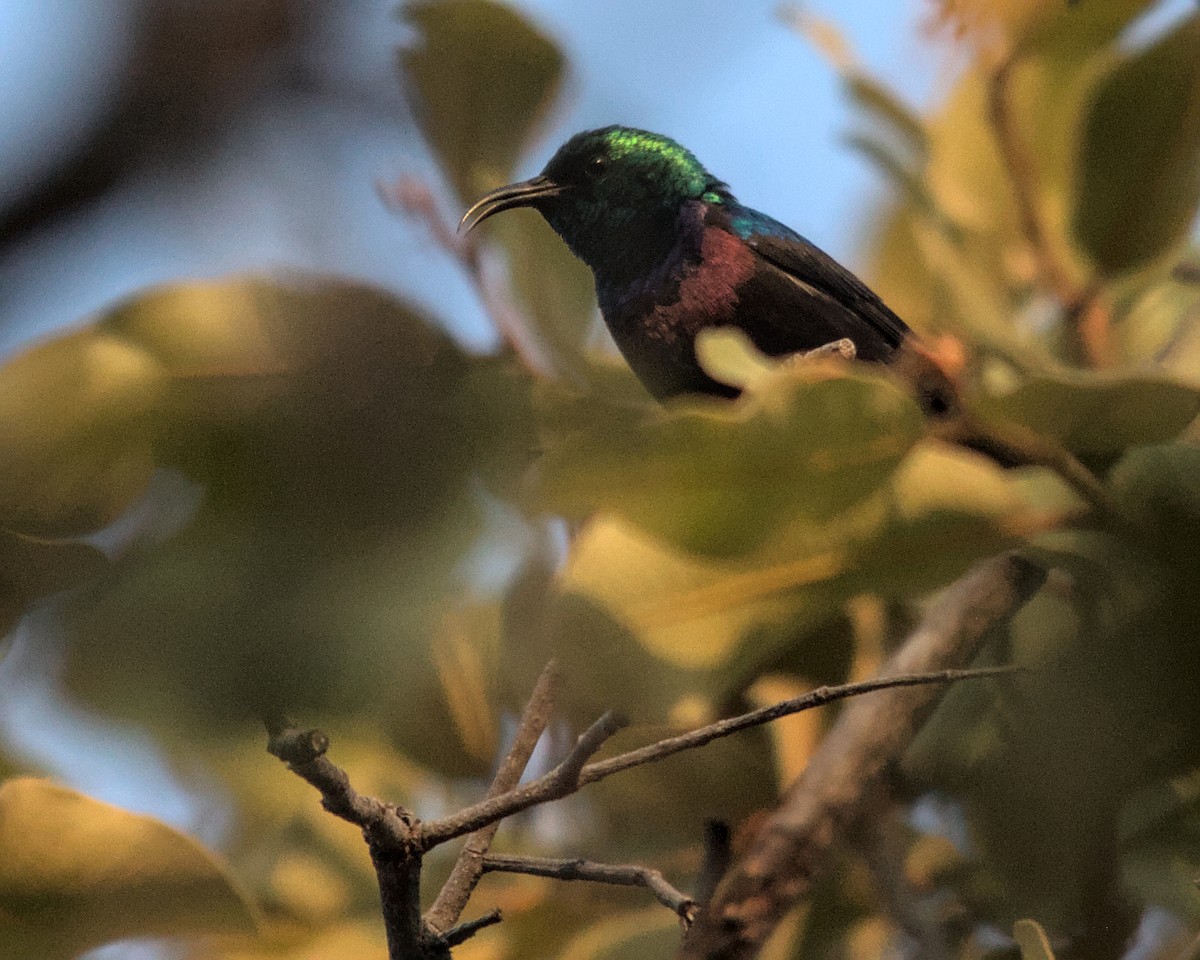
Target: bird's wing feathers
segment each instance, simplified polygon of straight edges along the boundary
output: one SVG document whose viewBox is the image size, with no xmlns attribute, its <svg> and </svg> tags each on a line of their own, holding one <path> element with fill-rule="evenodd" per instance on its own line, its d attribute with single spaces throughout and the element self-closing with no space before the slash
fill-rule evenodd
<svg viewBox="0 0 1200 960">
<path fill-rule="evenodd" d="M 861 280 L 831 257 L 789 228 L 765 215 L 745 207 L 740 208 L 730 216 L 730 226 L 769 267 L 781 272 L 810 297 L 813 309 L 820 313 L 829 313 L 832 322 L 838 314 L 844 328 L 848 312 L 889 348 L 897 348 L 909 332 L 907 325 L 880 300 Z M 858 343 L 861 352 L 874 352 L 862 349 L 869 344 Z"/>
</svg>

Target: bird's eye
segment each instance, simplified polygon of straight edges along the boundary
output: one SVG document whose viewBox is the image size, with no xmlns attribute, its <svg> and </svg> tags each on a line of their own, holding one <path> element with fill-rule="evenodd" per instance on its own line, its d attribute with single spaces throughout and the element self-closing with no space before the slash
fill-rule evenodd
<svg viewBox="0 0 1200 960">
<path fill-rule="evenodd" d="M 594 179 L 599 177 L 606 169 L 608 165 L 608 158 L 602 154 L 593 157 L 588 163 L 586 168 L 588 176 Z"/>
</svg>

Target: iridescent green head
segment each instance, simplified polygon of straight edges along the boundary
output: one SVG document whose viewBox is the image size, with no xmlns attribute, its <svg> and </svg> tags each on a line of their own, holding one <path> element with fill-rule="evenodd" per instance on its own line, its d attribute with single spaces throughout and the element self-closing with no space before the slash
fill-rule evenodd
<svg viewBox="0 0 1200 960">
<path fill-rule="evenodd" d="M 610 268 L 634 254 L 642 260 L 672 239 L 682 209 L 691 202 L 720 202 L 729 197 L 726 186 L 710 174 L 691 152 L 666 136 L 632 128 L 613 126 L 576 134 L 558 150 L 538 177 L 494 191 L 474 204 L 461 221 L 468 230 L 495 213 L 518 206 L 535 206 L 579 257 L 595 270 Z"/>
</svg>

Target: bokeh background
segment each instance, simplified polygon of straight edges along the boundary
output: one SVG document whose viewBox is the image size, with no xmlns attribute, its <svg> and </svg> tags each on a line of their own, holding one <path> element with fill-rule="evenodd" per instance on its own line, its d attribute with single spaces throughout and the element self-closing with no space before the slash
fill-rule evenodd
<svg viewBox="0 0 1200 960">
<path fill-rule="evenodd" d="M 73 906 L 29 921 L 0 899 L 0 958 L 65 957 L 122 933 L 238 928 L 251 913 L 262 937 L 204 942 L 121 941 L 90 951 L 89 960 L 332 958 L 382 955 L 372 876 L 357 837 L 266 755 L 255 710 L 285 708 L 327 729 L 356 783 L 431 815 L 476 797 L 533 678 L 551 651 L 565 660 L 573 691 L 539 764 L 607 706 L 631 709 L 639 739 L 870 671 L 912 622 L 918 602 L 989 552 L 1018 545 L 1070 573 L 1031 607 L 998 652 L 1049 671 L 998 692 L 954 693 L 905 769 L 913 789 L 892 819 L 903 872 L 962 957 L 1012 956 L 1011 920 L 1034 915 L 1070 957 L 1114 956 L 1136 930 L 1142 956 L 1173 956 L 1200 919 L 1195 626 L 1200 473 L 1196 450 L 1200 389 L 1195 211 L 1200 120 L 1200 29 L 1192 0 L 810 2 L 513 0 L 497 24 L 495 75 L 438 74 L 451 58 L 429 38 L 478 37 L 478 2 L 363 0 L 4 0 L 0 12 L 0 390 L 0 772 L 47 775 L 89 797 L 156 818 L 215 850 L 231 865 L 179 867 L 206 892 L 193 918 L 168 896 L 114 924 Z M 617 122 L 667 133 L 688 146 L 748 204 L 769 212 L 870 278 L 918 329 L 965 344 L 967 393 L 983 415 L 1048 436 L 1098 475 L 1132 523 L 1108 530 L 1053 470 L 1010 471 L 937 440 L 894 382 L 866 371 L 829 377 L 778 370 L 726 343 L 739 370 L 756 369 L 743 434 L 722 410 L 654 409 L 604 344 L 582 275 L 533 216 L 487 225 L 478 246 L 456 246 L 451 232 L 467 198 L 506 179 L 532 175 L 571 132 Z M 751 818 L 803 764 L 827 719 L 812 716 L 637 776 L 504 827 L 511 849 L 652 861 L 683 882 L 694 873 L 703 817 Z M 510 920 L 462 949 L 462 956 L 667 957 L 678 935 L 673 916 L 631 894 L 504 878 L 484 883 L 478 912 L 499 903 Z M 836 875 L 781 931 L 772 958 L 912 956 L 914 947 L 854 851 L 839 851 Z M 1026 32 L 1036 42 L 1013 93 L 1038 170 L 1048 249 L 1031 251 L 991 137 L 983 92 L 1000 47 Z M 1087 122 L 1098 77 L 1166 39 L 1168 52 L 1114 94 L 1104 126 Z M 540 377 L 503 335 L 526 321 L 542 342 Z M 1103 313 L 1104 339 L 1076 324 L 1074 299 Z M 825 476 L 795 459 L 798 447 L 835 465 Z M 470 120 L 484 106 L 496 108 L 500 133 Z M 1115 932 L 1088 940 L 1099 917 Z"/>
<path fill-rule="evenodd" d="M 377 188 L 407 174 L 429 183 L 448 219 L 460 212 L 414 121 L 396 65 L 397 48 L 414 40 L 394 0 L 187 3 L 164 0 L 9 0 L 0 13 L 0 109 L 5 135 L 0 192 L 0 347 L 8 354 L 38 337 L 82 321 L 153 284 L 245 273 L 310 270 L 364 280 L 420 302 L 463 343 L 484 349 L 495 344 L 493 328 L 460 266 L 432 242 L 425 224 L 389 209 Z M 519 174 L 534 173 L 562 140 L 577 130 L 618 122 L 668 133 L 686 144 L 751 203 L 777 216 L 847 263 L 855 264 L 879 176 L 845 141 L 850 107 L 827 60 L 788 24 L 787 11 L 775 3 L 593 3 L 536 1 L 513 4 L 552 35 L 570 59 L 566 91 L 540 130 Z M 198 830 L 194 801 L 141 742 L 91 714 L 76 714 L 36 677 L 11 663 L 1 676 L 3 722 L 10 749 L 93 795 Z M 866 1 L 806 6 L 836 20 L 863 60 L 913 103 L 928 102 L 956 69 L 953 54 L 929 38 L 930 9 L 921 2 L 882 4 Z M 111 744 L 96 759 L 96 742 Z"/>
</svg>

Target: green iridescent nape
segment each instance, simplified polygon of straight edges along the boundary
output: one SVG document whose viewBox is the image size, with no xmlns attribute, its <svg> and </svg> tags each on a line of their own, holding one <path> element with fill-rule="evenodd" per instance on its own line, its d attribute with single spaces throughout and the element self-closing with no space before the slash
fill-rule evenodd
<svg viewBox="0 0 1200 960">
<path fill-rule="evenodd" d="M 696 195 L 703 191 L 712 178 L 693 153 L 668 137 L 636 129 L 618 127 L 610 130 L 606 136 L 610 154 L 615 159 L 661 158 L 672 172 L 685 183 L 689 193 Z M 709 202 L 717 202 L 717 194 L 710 192 L 702 197 Z"/>
</svg>

